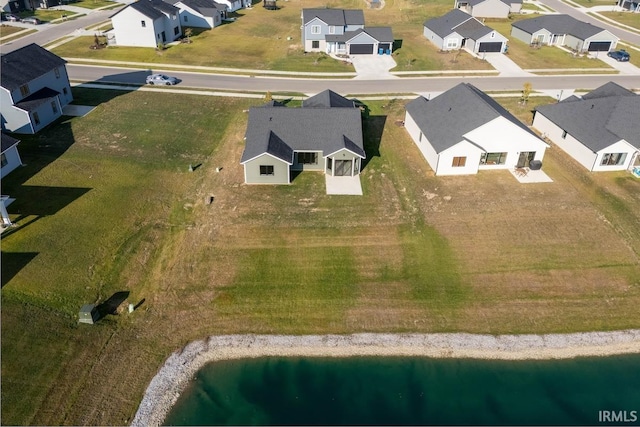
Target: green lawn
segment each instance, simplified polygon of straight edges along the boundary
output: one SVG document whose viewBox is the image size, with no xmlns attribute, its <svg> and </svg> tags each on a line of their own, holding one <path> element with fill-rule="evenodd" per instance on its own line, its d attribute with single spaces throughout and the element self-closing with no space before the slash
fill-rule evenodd
<svg viewBox="0 0 640 427">
<path fill-rule="evenodd" d="M 622 12 L 599 12 L 599 14 L 611 19 L 622 24 L 632 27 L 640 31 L 640 13 Z"/>
<path fill-rule="evenodd" d="M 263 101 L 147 92 L 123 92 L 74 88 L 75 102 L 99 106 L 87 117 L 65 118 L 34 136 L 21 135 L 20 152 L 25 165 L 3 179 L 3 193 L 17 199 L 8 209 L 17 226 L 2 234 L 2 423 L 14 425 L 128 425 L 147 384 L 168 355 L 193 340 L 216 334 L 253 333 L 293 333 L 411 332 L 536 333 L 637 328 L 640 293 L 640 181 L 625 173 L 589 174 L 554 146 L 545 154 L 544 167 L 554 183 L 520 185 L 507 171 L 484 172 L 474 176 L 436 178 L 403 128 L 404 100 L 369 102 L 369 114 L 364 123 L 367 162 L 361 174 L 364 196 L 327 196 L 322 174 L 310 172 L 299 174 L 290 186 L 245 186 L 240 162 L 248 107 Z M 84 303 L 102 303 L 118 292 L 128 292 L 122 305 L 142 303 L 134 313 L 114 312 L 94 326 L 77 325 L 77 312 Z M 533 97 L 525 107 L 513 99 L 497 99 L 527 122 L 535 105 L 554 100 Z"/>
<path fill-rule="evenodd" d="M 572 0 L 573 3 L 577 3 L 579 5 L 583 7 L 587 7 L 588 8 L 596 6 L 611 6 L 615 4 L 616 3 L 610 0 Z"/>
<path fill-rule="evenodd" d="M 10 25 L 2 24 L 0 27 L 0 36 L 2 39 L 2 43 L 6 43 L 33 33 L 38 30 L 32 29 L 26 29 L 21 27 L 17 27 Z"/>
<path fill-rule="evenodd" d="M 116 7 L 120 5 L 119 3 L 107 0 L 77 0 L 75 1 L 69 2 L 69 5 L 79 7 L 90 9 L 95 9 L 103 7 Z"/>
</svg>

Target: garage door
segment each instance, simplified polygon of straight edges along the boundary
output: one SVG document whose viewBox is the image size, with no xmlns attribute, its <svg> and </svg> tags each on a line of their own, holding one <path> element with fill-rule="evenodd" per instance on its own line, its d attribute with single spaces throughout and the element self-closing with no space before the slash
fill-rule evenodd
<svg viewBox="0 0 640 427">
<path fill-rule="evenodd" d="M 502 50 L 502 42 L 480 42 L 478 51 L 481 52 L 501 52 Z"/>
<path fill-rule="evenodd" d="M 374 46 L 373 44 L 356 44 L 354 45 L 350 45 L 350 54 L 373 54 L 373 50 Z"/>
<path fill-rule="evenodd" d="M 605 42 L 592 42 L 589 44 L 588 51 L 592 52 L 597 51 L 609 51 L 611 46 L 611 41 L 607 41 Z"/>
</svg>

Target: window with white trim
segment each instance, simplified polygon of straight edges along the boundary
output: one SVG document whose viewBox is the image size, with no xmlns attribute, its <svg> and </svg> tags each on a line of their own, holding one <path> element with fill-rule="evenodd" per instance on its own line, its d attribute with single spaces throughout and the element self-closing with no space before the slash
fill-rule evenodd
<svg viewBox="0 0 640 427">
<path fill-rule="evenodd" d="M 313 152 L 300 152 L 296 153 L 297 163 L 302 164 L 310 164 L 314 165 L 318 164 L 318 160 L 317 153 Z"/>
<path fill-rule="evenodd" d="M 602 166 L 621 165 L 626 161 L 627 153 L 605 153 L 602 158 L 600 165 Z"/>
<path fill-rule="evenodd" d="M 329 34 L 335 34 L 335 26 L 329 26 Z"/>
<path fill-rule="evenodd" d="M 321 34 L 321 26 L 319 25 L 312 25 L 311 28 L 311 34 Z"/>
<path fill-rule="evenodd" d="M 272 165 L 260 165 L 260 175 L 263 176 L 273 176 L 274 174 L 274 166 Z"/>
<path fill-rule="evenodd" d="M 457 48 L 458 46 L 458 40 L 456 39 L 447 39 L 446 47 L 450 49 Z"/>
<path fill-rule="evenodd" d="M 146 27 L 146 22 L 145 20 L 141 20 L 141 27 L 144 28 Z"/>
</svg>

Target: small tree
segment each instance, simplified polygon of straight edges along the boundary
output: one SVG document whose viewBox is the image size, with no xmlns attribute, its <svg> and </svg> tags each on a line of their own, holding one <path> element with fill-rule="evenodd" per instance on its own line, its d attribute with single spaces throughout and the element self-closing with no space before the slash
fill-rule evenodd
<svg viewBox="0 0 640 427">
<path fill-rule="evenodd" d="M 187 43 L 191 43 L 190 37 L 193 35 L 193 29 L 190 27 L 186 27 L 184 31 L 184 35 L 186 39 Z"/>
<path fill-rule="evenodd" d="M 96 34 L 98 33 L 94 34 L 94 43 L 95 47 L 99 47 L 100 45 L 100 41 L 98 35 Z"/>
<path fill-rule="evenodd" d="M 525 82 L 523 86 L 521 101 L 523 104 L 527 104 L 530 95 L 532 91 L 532 84 L 529 82 Z"/>
<path fill-rule="evenodd" d="M 269 102 L 273 100 L 272 95 L 270 91 L 267 91 L 265 95 L 265 101 L 268 102 Z"/>
</svg>

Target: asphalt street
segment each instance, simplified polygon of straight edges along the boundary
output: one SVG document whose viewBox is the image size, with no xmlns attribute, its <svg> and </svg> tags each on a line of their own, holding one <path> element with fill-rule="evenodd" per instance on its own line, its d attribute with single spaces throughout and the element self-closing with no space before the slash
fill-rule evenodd
<svg viewBox="0 0 640 427">
<path fill-rule="evenodd" d="M 525 82 L 530 82 L 535 90 L 586 89 L 593 89 L 609 81 L 613 81 L 625 87 L 640 88 L 640 75 L 584 75 L 508 77 L 432 77 L 390 79 L 382 81 L 358 79 L 309 79 L 290 77 L 258 77 L 182 72 L 154 69 L 147 70 L 68 64 L 67 68 L 72 79 L 87 82 L 137 84 L 143 84 L 146 76 L 152 72 L 166 72 L 182 80 L 178 87 L 183 88 L 198 88 L 239 91 L 274 92 L 298 92 L 308 94 L 313 94 L 329 88 L 339 93 L 362 94 L 403 93 L 414 93 L 427 94 L 431 91 L 442 92 L 462 82 L 470 83 L 484 91 L 521 90 Z"/>
</svg>

